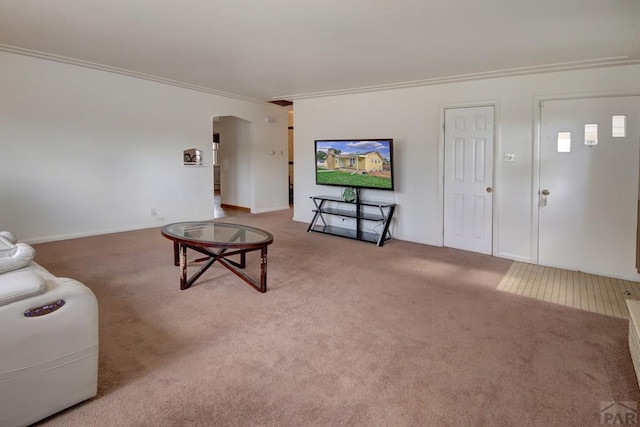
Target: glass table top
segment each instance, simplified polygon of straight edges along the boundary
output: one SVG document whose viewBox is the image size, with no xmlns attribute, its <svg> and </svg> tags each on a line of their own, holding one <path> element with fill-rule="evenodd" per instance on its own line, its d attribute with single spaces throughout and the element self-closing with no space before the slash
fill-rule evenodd
<svg viewBox="0 0 640 427">
<path fill-rule="evenodd" d="M 181 222 L 167 225 L 162 228 L 162 234 L 166 237 L 179 241 L 190 242 L 205 246 L 210 245 L 225 245 L 268 244 L 273 241 L 273 235 L 266 231 L 257 228 L 244 225 L 218 222 Z"/>
</svg>

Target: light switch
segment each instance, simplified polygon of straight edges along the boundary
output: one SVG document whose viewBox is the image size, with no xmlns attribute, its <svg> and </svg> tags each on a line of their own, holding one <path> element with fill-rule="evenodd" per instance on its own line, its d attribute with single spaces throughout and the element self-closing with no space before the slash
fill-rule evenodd
<svg viewBox="0 0 640 427">
<path fill-rule="evenodd" d="M 506 152 L 504 154 L 503 161 L 506 162 L 514 162 L 515 160 L 515 155 L 514 153 Z"/>
</svg>

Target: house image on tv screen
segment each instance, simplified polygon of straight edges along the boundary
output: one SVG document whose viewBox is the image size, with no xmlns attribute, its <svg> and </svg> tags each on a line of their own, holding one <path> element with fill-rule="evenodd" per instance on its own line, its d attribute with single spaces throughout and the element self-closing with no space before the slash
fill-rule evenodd
<svg viewBox="0 0 640 427">
<path fill-rule="evenodd" d="M 375 151 L 357 154 L 352 153 L 348 154 L 336 154 L 334 149 L 328 149 L 325 162 L 327 169 L 334 169 L 354 171 L 362 173 L 366 173 L 379 172 L 383 171 L 384 158 L 382 156 L 379 152 Z"/>
<path fill-rule="evenodd" d="M 392 175 L 391 142 L 390 140 L 344 141 L 316 141 L 316 183 L 320 184 L 383 189 L 393 189 Z"/>
</svg>

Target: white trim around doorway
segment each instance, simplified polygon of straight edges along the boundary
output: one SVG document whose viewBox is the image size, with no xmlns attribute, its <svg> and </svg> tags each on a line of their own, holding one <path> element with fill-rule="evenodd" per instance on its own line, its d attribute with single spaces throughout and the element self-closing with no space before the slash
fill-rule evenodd
<svg viewBox="0 0 640 427">
<path fill-rule="evenodd" d="M 633 90 L 630 91 L 596 92 L 586 93 L 555 95 L 535 96 L 533 100 L 534 125 L 532 139 L 532 170 L 531 207 L 532 211 L 531 220 L 531 251 L 532 257 L 531 262 L 539 264 L 539 223 L 538 194 L 540 183 L 540 160 L 541 138 L 541 103 L 548 101 L 565 100 L 588 99 L 617 97 L 640 96 L 640 90 Z"/>
<path fill-rule="evenodd" d="M 492 226 L 492 254 L 495 256 L 500 256 L 499 247 L 499 222 L 500 200 L 500 190 L 499 186 L 501 173 L 501 166 L 498 160 L 498 155 L 501 151 L 500 126 L 497 125 L 500 121 L 500 104 L 498 100 L 491 100 L 489 101 L 483 101 L 464 103 L 453 103 L 441 104 L 439 107 L 439 147 L 438 160 L 439 168 L 438 175 L 439 179 L 438 192 L 438 224 L 440 232 L 438 235 L 437 245 L 441 247 L 444 246 L 444 180 L 445 166 L 444 162 L 445 140 L 445 110 L 457 108 L 490 107 L 494 107 L 494 144 L 493 161 L 494 165 L 493 172 L 493 197 Z"/>
</svg>

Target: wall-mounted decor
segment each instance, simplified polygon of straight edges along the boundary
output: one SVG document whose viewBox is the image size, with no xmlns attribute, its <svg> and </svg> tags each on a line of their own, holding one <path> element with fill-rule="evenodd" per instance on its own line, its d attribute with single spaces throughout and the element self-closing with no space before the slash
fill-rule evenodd
<svg viewBox="0 0 640 427">
<path fill-rule="evenodd" d="M 202 151 L 198 149 L 192 148 L 183 151 L 183 157 L 184 165 L 202 165 Z"/>
</svg>

